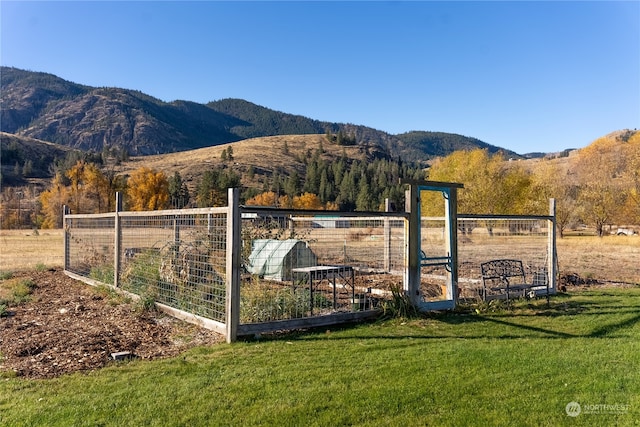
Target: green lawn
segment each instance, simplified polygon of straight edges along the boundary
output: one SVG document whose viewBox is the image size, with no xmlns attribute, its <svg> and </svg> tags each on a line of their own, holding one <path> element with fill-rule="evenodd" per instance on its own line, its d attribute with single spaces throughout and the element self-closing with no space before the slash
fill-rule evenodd
<svg viewBox="0 0 640 427">
<path fill-rule="evenodd" d="M 144 426 L 275 425 L 279 426 L 340 425 L 414 425 L 486 426 L 637 425 L 640 418 L 640 287 L 625 289 L 604 289 L 555 296 L 548 309 L 544 300 L 518 302 L 510 311 L 491 308 L 432 316 L 417 320 L 390 320 L 344 328 L 286 335 L 277 338 L 195 349 L 177 358 L 151 362 L 141 361 L 123 362 L 91 374 L 67 376 L 51 380 L 25 380 L 17 378 L 0 378 L 0 426 Z M 583 412 L 576 417 L 568 416 L 565 409 L 569 402 L 579 402 Z"/>
</svg>

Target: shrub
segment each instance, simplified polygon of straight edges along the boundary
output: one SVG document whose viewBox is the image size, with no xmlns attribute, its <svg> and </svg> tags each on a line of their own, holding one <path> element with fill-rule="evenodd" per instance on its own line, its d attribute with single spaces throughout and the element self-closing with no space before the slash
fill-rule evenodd
<svg viewBox="0 0 640 427">
<path fill-rule="evenodd" d="M 140 296 L 140 298 L 137 303 L 136 306 L 137 311 L 141 314 L 146 313 L 158 311 L 155 303 L 155 299 L 153 295 L 145 294 Z"/>
<path fill-rule="evenodd" d="M 310 295 L 308 289 L 301 289 L 295 290 L 286 286 L 274 286 L 254 283 L 242 286 L 242 291 L 240 305 L 240 317 L 241 323 L 252 323 L 296 318 L 300 318 L 308 315 L 310 311 Z M 323 294 L 315 294 L 313 308 L 319 310 L 331 307 L 331 303 Z"/>
<path fill-rule="evenodd" d="M 90 278 L 102 283 L 110 285 L 114 285 L 114 269 L 112 265 L 105 264 L 105 265 L 98 266 L 92 267 L 89 273 Z"/>
<path fill-rule="evenodd" d="M 137 295 L 141 295 L 146 294 L 153 295 L 157 292 L 158 284 L 160 280 L 160 265 L 159 258 L 156 251 L 148 250 L 137 255 L 128 262 L 121 276 L 121 284 L 122 288 Z"/>
<path fill-rule="evenodd" d="M 15 305 L 27 302 L 30 300 L 30 296 L 36 284 L 30 279 L 7 279 L 1 283 L 1 290 L 0 295 L 4 296 L 0 299 L 0 304 L 5 306 L 1 313 L 6 313 L 8 306 Z"/>
<path fill-rule="evenodd" d="M 100 295 L 107 300 L 110 305 L 117 305 L 122 303 L 126 303 L 130 302 L 130 298 L 122 293 L 118 292 L 114 287 L 106 285 L 100 285 L 95 288 L 96 293 Z"/>
<path fill-rule="evenodd" d="M 382 304 L 383 312 L 383 317 L 392 318 L 415 318 L 420 316 L 420 312 L 418 308 L 411 300 L 410 296 L 404 292 L 404 291 L 398 284 L 391 287 L 392 296 L 391 300 L 387 300 Z"/>
</svg>

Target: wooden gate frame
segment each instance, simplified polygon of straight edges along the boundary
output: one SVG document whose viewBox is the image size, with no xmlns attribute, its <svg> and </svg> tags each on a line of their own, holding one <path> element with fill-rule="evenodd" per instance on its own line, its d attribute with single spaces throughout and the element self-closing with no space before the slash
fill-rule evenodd
<svg viewBox="0 0 640 427">
<path fill-rule="evenodd" d="M 433 181 L 407 180 L 401 183 L 410 185 L 405 198 L 405 211 L 409 213 L 409 219 L 406 223 L 408 240 L 405 257 L 405 268 L 403 284 L 405 291 L 415 305 L 422 311 L 453 309 L 457 305 L 458 282 L 457 216 L 457 189 L 464 188 L 463 184 Z M 437 191 L 443 194 L 445 201 L 445 226 L 447 230 L 445 242 L 449 256 L 443 257 L 421 259 L 421 204 L 420 191 Z M 428 263 L 424 265 L 444 265 L 447 271 L 446 300 L 430 302 L 423 301 L 420 289 L 420 270 L 424 260 Z"/>
</svg>

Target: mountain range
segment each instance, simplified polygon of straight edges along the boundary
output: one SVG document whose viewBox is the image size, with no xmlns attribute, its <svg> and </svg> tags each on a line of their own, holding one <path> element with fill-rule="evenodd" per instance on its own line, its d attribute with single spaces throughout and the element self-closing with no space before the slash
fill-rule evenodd
<svg viewBox="0 0 640 427">
<path fill-rule="evenodd" d="M 424 164 L 430 159 L 461 149 L 486 148 L 491 153 L 501 151 L 510 157 L 521 157 L 516 153 L 486 143 L 475 138 L 449 133 L 425 131 L 415 131 L 394 135 L 372 128 L 353 124 L 318 121 L 303 116 L 276 111 L 241 99 L 224 99 L 204 104 L 181 100 L 165 102 L 135 90 L 105 87 L 92 87 L 67 81 L 52 74 L 22 70 L 9 67 L 0 67 L 0 130 L 7 133 L 51 142 L 80 150 L 97 152 L 117 148 L 135 156 L 177 152 L 219 145 L 256 137 L 283 135 L 325 134 L 344 139 L 345 144 L 360 145 L 386 153 L 389 157 Z"/>
</svg>

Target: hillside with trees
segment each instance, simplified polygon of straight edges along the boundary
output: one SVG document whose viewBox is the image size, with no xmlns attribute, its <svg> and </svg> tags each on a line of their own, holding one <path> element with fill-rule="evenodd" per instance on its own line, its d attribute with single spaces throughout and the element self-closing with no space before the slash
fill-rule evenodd
<svg viewBox="0 0 640 427">
<path fill-rule="evenodd" d="M 520 158 L 522 157 L 512 151 L 493 146 L 475 138 L 467 137 L 461 137 L 460 135 L 440 132 L 414 131 L 397 135 L 404 143 L 400 154 L 406 158 L 416 151 L 427 153 L 431 156 L 436 157 L 446 156 L 460 150 L 486 149 L 490 153 L 502 152 L 506 156 L 510 158 Z"/>
<path fill-rule="evenodd" d="M 30 138 L 16 136 L 16 135 L 0 132 L 0 184 L 3 186 L 16 186 L 25 185 L 30 178 L 49 178 L 52 176 L 51 171 L 59 160 L 65 158 L 72 150 L 68 147 L 50 143 Z M 77 155 L 84 155 L 78 151 Z"/>
<path fill-rule="evenodd" d="M 360 147 L 345 147 L 326 140 L 324 135 L 299 135 L 288 137 L 257 138 L 227 145 L 196 150 L 187 161 L 178 154 L 133 158 L 112 168 L 106 164 L 101 167 L 81 159 L 64 171 L 57 171 L 49 187 L 39 196 L 39 209 L 28 214 L 25 208 L 20 223 L 41 227 L 60 227 L 62 205 L 68 205 L 73 213 L 95 213 L 112 211 L 116 191 L 124 194 L 125 210 L 150 210 L 174 208 L 221 206 L 226 204 L 228 187 L 240 187 L 242 204 L 288 208 L 369 211 L 383 210 L 385 198 L 389 198 L 401 206 L 404 202 L 404 186 L 399 182 L 403 179 L 420 179 L 423 173 L 421 168 L 392 159 L 373 157 Z M 4 209 L 2 217 L 9 218 L 16 210 Z M 264 160 L 261 164 L 253 161 L 261 155 Z M 265 155 L 269 151 L 277 154 L 273 156 Z"/>
<path fill-rule="evenodd" d="M 239 99 L 225 99 L 204 104 L 185 101 L 164 102 L 138 91 L 116 88 L 96 88 L 69 82 L 51 74 L 27 71 L 6 67 L 0 67 L 0 96 L 3 107 L 0 113 L 1 131 L 51 142 L 87 151 L 99 152 L 115 149 L 125 151 L 130 155 L 146 155 L 176 152 L 228 143 L 254 137 L 299 134 L 323 134 L 342 135 L 345 141 L 382 151 L 390 156 L 424 164 L 433 157 L 469 147 L 490 147 L 492 152 L 499 149 L 476 139 L 454 134 L 440 133 L 428 143 L 416 143 L 413 134 L 392 135 L 382 131 L 354 124 L 323 122 L 302 116 L 277 111 Z"/>
<path fill-rule="evenodd" d="M 435 160 L 429 169 L 389 157 L 363 146 L 338 144 L 336 135 L 297 135 L 256 138 L 187 152 L 123 159 L 105 152 L 103 156 L 92 157 L 70 149 L 50 170 L 54 176 L 40 193 L 32 186 L 3 188 L 1 222 L 3 228 L 30 227 L 57 227 L 61 225 L 61 206 L 66 203 L 76 213 L 112 212 L 116 190 L 125 195 L 125 209 L 134 210 L 218 206 L 226 204 L 227 187 L 240 187 L 242 204 L 292 208 L 356 211 L 378 211 L 383 209 L 385 197 L 391 199 L 400 210 L 404 204 L 403 179 L 426 179 L 464 183 L 465 188 L 459 192 L 459 212 L 486 214 L 547 214 L 549 197 L 557 199 L 557 225 L 561 236 L 567 230 L 586 223 L 600 235 L 608 233 L 612 225 L 638 226 L 640 219 L 640 131 L 619 131 L 598 139 L 588 146 L 565 156 L 520 160 L 507 159 L 502 152 L 491 153 L 486 149 L 461 150 Z M 422 202 L 425 215 L 437 215 L 429 209 L 437 204 L 425 197 Z M 16 153 L 13 145 L 9 153 Z"/>
</svg>

